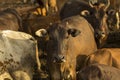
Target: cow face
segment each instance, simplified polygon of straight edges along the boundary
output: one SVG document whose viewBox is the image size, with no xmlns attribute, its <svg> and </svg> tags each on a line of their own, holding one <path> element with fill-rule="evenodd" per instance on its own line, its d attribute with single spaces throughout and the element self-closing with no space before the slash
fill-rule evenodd
<svg viewBox="0 0 120 80">
<path fill-rule="evenodd" d="M 109 5 L 109 3 L 106 5 L 102 3 L 96 2 L 94 4 L 90 2 L 91 1 L 93 0 L 90 0 L 89 3 L 90 7 L 94 10 L 93 11 L 89 11 L 90 14 L 86 16 L 85 16 L 88 21 L 89 22 L 90 22 L 93 27 L 95 31 L 95 36 L 98 48 L 102 46 L 106 40 L 109 32 L 108 27 L 106 22 L 107 18 L 106 10 Z"/>
<path fill-rule="evenodd" d="M 108 9 L 107 12 L 108 17 L 107 20 L 108 27 L 111 31 L 118 30 L 120 25 L 119 24 L 119 19 L 120 21 L 119 16 L 119 11 L 116 10 L 111 8 L 112 9 Z"/>
<path fill-rule="evenodd" d="M 80 31 L 74 28 L 68 28 L 64 27 L 67 26 L 67 23 L 63 24 L 56 24 L 52 26 L 47 30 L 47 35 L 46 33 L 47 37 L 47 50 L 48 56 L 52 59 L 49 59 L 53 61 L 51 62 L 55 62 L 59 63 L 67 61 L 66 60 L 65 58 L 66 58 L 68 48 L 68 44 L 66 43 L 68 43 L 70 38 L 72 37 L 73 38 L 79 35 L 80 33 Z M 35 33 L 39 36 L 44 35 L 45 36 L 46 31 L 44 30 L 39 30 Z M 48 38 L 49 36 L 49 40 Z"/>
</svg>

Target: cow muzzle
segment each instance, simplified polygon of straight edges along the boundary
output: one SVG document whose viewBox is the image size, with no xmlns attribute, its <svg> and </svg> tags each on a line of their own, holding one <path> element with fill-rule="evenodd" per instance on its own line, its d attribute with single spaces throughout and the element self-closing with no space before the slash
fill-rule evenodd
<svg viewBox="0 0 120 80">
<path fill-rule="evenodd" d="M 98 32 L 95 34 L 95 36 L 97 39 L 102 39 L 106 37 L 106 33 L 102 31 Z"/>
<path fill-rule="evenodd" d="M 65 57 L 62 55 L 58 55 L 54 57 L 53 62 L 56 63 L 61 63 L 66 62 Z"/>
</svg>

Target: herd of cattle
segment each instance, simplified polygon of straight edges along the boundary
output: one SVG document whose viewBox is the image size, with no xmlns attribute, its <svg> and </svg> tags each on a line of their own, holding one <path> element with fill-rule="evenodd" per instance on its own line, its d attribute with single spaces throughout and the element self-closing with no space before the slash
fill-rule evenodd
<svg viewBox="0 0 120 80">
<path fill-rule="evenodd" d="M 25 11 L 31 14 L 25 14 L 25 17 L 21 16 L 22 12 L 14 8 L 8 8 L 0 11 L 0 80 L 120 80 L 120 47 L 116 48 L 110 47 L 112 48 L 105 48 L 104 45 L 108 37 L 111 32 L 118 32 L 120 29 L 120 0 L 29 0 L 34 4 L 40 5 L 35 9 L 39 11 L 33 12 Z M 24 3 L 28 2 L 27 0 L 23 0 Z M 32 16 L 32 21 L 31 19 Z"/>
</svg>

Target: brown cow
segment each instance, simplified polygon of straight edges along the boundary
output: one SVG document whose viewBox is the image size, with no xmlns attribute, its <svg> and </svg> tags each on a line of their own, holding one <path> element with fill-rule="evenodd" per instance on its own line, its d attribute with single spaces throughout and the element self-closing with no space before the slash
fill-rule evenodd
<svg viewBox="0 0 120 80">
<path fill-rule="evenodd" d="M 105 42 L 107 38 L 109 32 L 106 21 L 107 18 L 106 11 L 109 6 L 109 0 L 108 3 L 105 4 L 97 2 L 90 0 L 88 2 L 84 0 L 69 0 L 63 7 L 61 10 L 60 15 L 62 20 L 63 19 L 71 16 L 78 15 L 78 14 L 82 16 L 91 24 L 95 31 L 95 36 L 98 47 L 98 48 L 102 47 L 102 46 Z"/>
<path fill-rule="evenodd" d="M 38 30 L 35 34 L 41 37 L 42 36 L 48 36 L 47 47 L 46 51 L 47 53 L 47 63 L 50 75 L 51 80 L 62 80 L 64 79 L 76 80 L 76 68 L 78 63 L 77 62 L 78 56 L 87 55 L 88 55 L 92 52 L 96 51 L 97 48 L 96 45 L 94 37 L 94 33 L 92 28 L 90 24 L 82 17 L 78 15 L 76 16 L 70 17 L 65 19 L 59 23 L 54 24 L 47 29 L 47 31 L 43 29 Z M 82 63 L 80 63 L 78 64 L 82 65 Z M 80 59 L 81 61 L 81 58 Z"/>
<path fill-rule="evenodd" d="M 22 20 L 18 12 L 14 9 L 9 8 L 7 9 L 6 9 L 0 12 L 0 30 L 13 30 L 17 31 L 21 29 L 22 29 Z"/>
<path fill-rule="evenodd" d="M 118 48 L 102 48 L 104 49 L 100 49 L 95 52 L 87 57 L 86 62 L 85 60 L 85 65 L 87 65 L 95 63 L 103 64 L 116 67 L 120 69 L 120 55 L 119 57 L 120 53 L 120 49 Z"/>
<path fill-rule="evenodd" d="M 77 77 L 78 75 L 78 79 L 76 80 L 120 80 L 120 70 L 116 68 L 105 65 L 97 64 L 93 64 L 91 65 L 90 65 L 86 67 L 79 71 Z"/>
</svg>

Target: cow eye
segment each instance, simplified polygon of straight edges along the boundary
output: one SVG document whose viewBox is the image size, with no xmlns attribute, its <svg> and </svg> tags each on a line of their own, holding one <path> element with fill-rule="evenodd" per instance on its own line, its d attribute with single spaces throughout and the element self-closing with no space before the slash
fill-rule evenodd
<svg viewBox="0 0 120 80">
<path fill-rule="evenodd" d="M 83 16 L 87 16 L 91 14 L 90 13 L 88 10 L 83 10 L 83 12 L 82 10 L 80 14 Z"/>
</svg>

